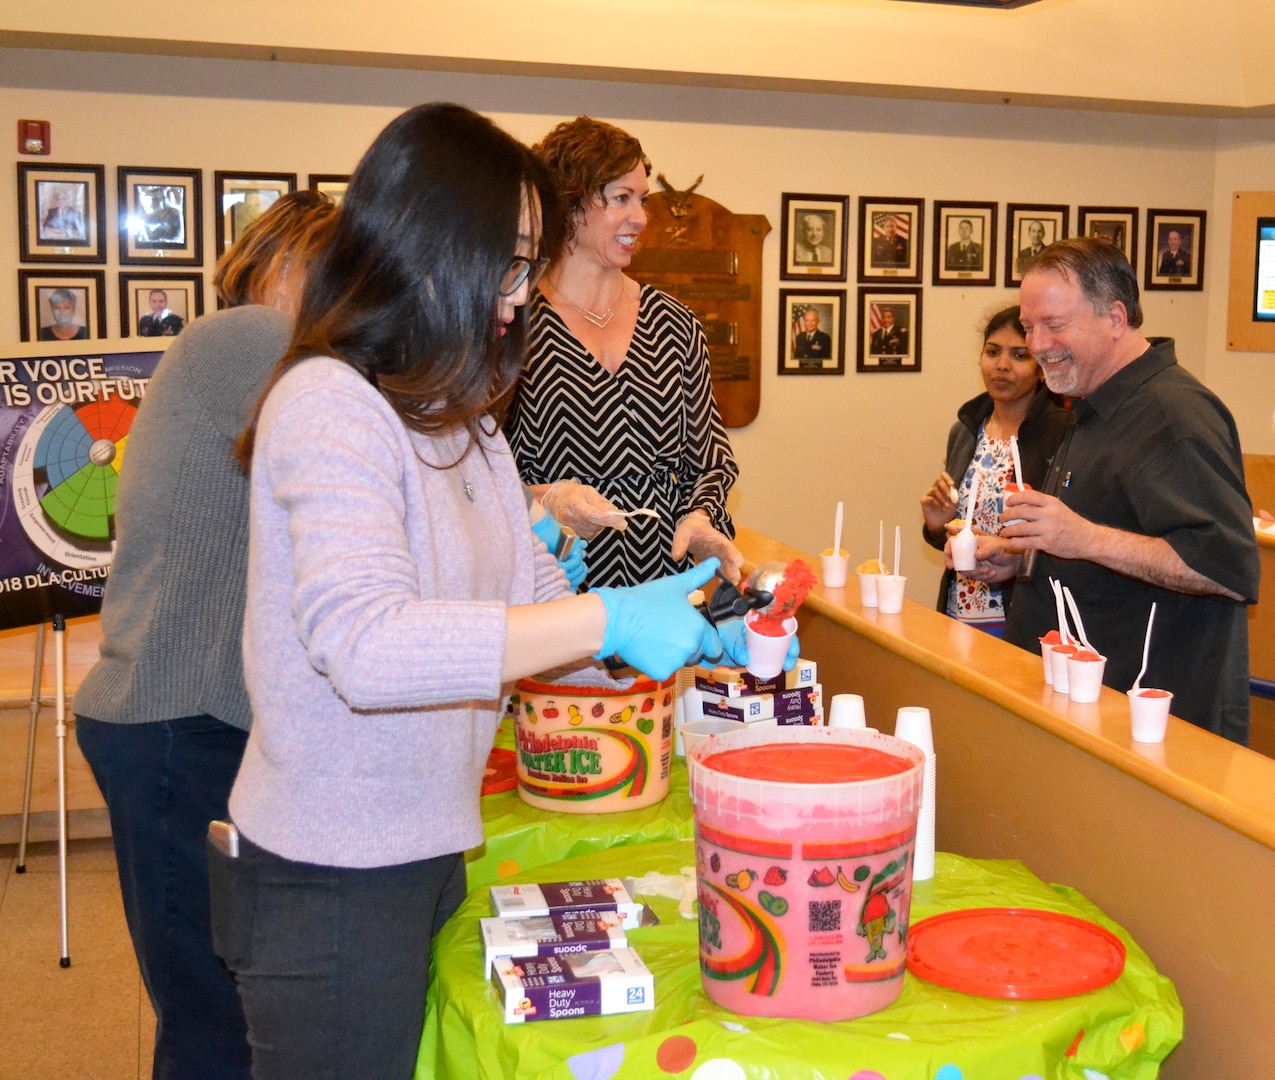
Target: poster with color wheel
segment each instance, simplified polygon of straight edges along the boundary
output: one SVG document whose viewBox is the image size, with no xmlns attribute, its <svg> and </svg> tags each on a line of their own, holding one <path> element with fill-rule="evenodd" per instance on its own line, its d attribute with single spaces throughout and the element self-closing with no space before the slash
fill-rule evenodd
<svg viewBox="0 0 1275 1080">
<path fill-rule="evenodd" d="M 36 625 L 58 614 L 69 618 L 98 612 L 113 556 L 116 491 L 130 432 L 139 405 L 163 351 L 72 356 L 35 356 L 0 359 L 0 629 Z"/>
</svg>

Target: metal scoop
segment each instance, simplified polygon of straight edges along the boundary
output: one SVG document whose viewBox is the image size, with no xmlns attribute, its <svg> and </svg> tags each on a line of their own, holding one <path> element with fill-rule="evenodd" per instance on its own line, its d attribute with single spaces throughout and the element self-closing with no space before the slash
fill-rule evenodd
<svg viewBox="0 0 1275 1080">
<path fill-rule="evenodd" d="M 776 560 L 761 563 L 752 571 L 746 580 L 744 588 L 745 595 L 751 593 L 768 597 L 765 603 L 753 609 L 769 614 L 774 604 L 774 595 L 787 570 L 787 563 Z M 792 614 L 791 609 L 784 614 Z"/>
</svg>

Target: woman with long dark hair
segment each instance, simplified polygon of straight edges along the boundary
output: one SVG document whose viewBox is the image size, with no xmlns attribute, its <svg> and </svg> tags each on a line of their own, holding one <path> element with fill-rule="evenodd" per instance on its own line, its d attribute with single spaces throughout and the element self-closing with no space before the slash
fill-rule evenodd
<svg viewBox="0 0 1275 1080">
<path fill-rule="evenodd" d="M 526 148 L 481 116 L 457 105 L 427 105 L 403 113 L 379 135 L 353 174 L 326 256 L 307 280 L 294 336 L 240 451 L 251 456 L 251 549 L 244 649 L 255 724 L 229 805 L 238 834 L 237 858 L 212 849 L 218 948 L 236 975 L 247 1014 L 256 1080 L 284 1077 L 406 1078 L 412 1074 L 424 1014 L 431 938 L 464 895 L 464 851 L 482 841 L 479 789 L 505 686 L 517 678 L 587 657 L 619 656 L 653 677 L 666 678 L 683 663 L 723 653 L 719 636 L 686 599 L 716 571 L 716 559 L 650 585 L 573 595 L 550 553 L 532 535 L 522 485 L 497 421 L 521 367 L 527 298 L 557 232 L 556 205 L 540 165 Z"/>
</svg>

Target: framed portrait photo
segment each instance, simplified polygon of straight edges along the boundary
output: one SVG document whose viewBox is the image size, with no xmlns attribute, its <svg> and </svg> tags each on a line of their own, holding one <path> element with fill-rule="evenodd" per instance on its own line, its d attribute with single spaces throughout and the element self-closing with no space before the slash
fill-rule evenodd
<svg viewBox="0 0 1275 1080">
<path fill-rule="evenodd" d="M 121 265 L 156 264 L 201 266 L 203 262 L 202 227 L 202 175 L 201 170 L 131 167 L 120 166 L 118 170 L 119 258 Z"/>
<path fill-rule="evenodd" d="M 1068 237 L 1069 207 L 1055 204 L 1007 204 L 1007 240 L 1004 284 L 1008 287 L 1016 286 L 1021 282 L 1025 265 L 1051 243 Z"/>
<path fill-rule="evenodd" d="M 339 206 L 343 201 L 350 178 L 349 174 L 312 174 L 308 175 L 308 190 L 325 195 L 332 199 L 335 204 Z"/>
<path fill-rule="evenodd" d="M 1149 290 L 1171 290 L 1200 291 L 1204 287 L 1206 211 L 1149 209 L 1147 215 L 1145 288 Z"/>
<path fill-rule="evenodd" d="M 859 322 L 856 371 L 861 372 L 919 372 L 921 368 L 921 332 L 922 288 L 872 287 L 859 287 Z"/>
<path fill-rule="evenodd" d="M 18 188 L 18 229 L 20 244 L 20 262 L 41 262 L 105 263 L 106 255 L 103 228 L 105 220 L 105 167 L 100 165 L 62 164 L 39 165 L 21 162 L 17 166 Z"/>
<path fill-rule="evenodd" d="M 935 201 L 932 283 L 937 286 L 994 286 L 997 218 L 997 203 Z"/>
<path fill-rule="evenodd" d="M 218 259 L 243 235 L 244 231 L 281 196 L 297 191 L 297 177 L 295 173 L 235 172 L 217 170 L 214 175 L 216 236 L 217 255 Z"/>
<path fill-rule="evenodd" d="M 848 254 L 847 247 L 849 196 L 783 193 L 782 198 L 781 231 L 781 278 L 785 280 L 802 280 L 812 278 L 845 282 L 848 270 Z"/>
<path fill-rule="evenodd" d="M 120 329 L 122 337 L 173 337 L 181 333 L 192 319 L 199 317 L 204 311 L 203 274 L 121 273 L 119 277 L 120 305 Z"/>
<path fill-rule="evenodd" d="M 18 270 L 20 337 L 22 341 L 73 341 L 106 337 L 105 271 L 80 270 L 63 272 Z"/>
<path fill-rule="evenodd" d="M 1107 240 L 1121 249 L 1132 266 L 1136 268 L 1139 216 L 1139 210 L 1134 207 L 1103 207 L 1081 206 L 1078 210 L 1077 235 L 1091 238 Z"/>
<path fill-rule="evenodd" d="M 919 284 L 922 279 L 922 240 L 924 199 L 859 197 L 859 230 L 858 281 L 893 281 Z"/>
<path fill-rule="evenodd" d="M 840 375 L 845 373 L 845 290 L 780 290 L 779 375 Z"/>
</svg>

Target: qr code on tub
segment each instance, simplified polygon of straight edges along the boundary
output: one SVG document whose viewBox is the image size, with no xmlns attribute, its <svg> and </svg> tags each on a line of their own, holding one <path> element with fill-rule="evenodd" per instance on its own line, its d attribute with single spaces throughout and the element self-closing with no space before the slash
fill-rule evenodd
<svg viewBox="0 0 1275 1080">
<path fill-rule="evenodd" d="M 831 900 L 829 901 L 809 901 L 809 932 L 814 933 L 839 931 L 841 927 L 841 900 Z"/>
</svg>

